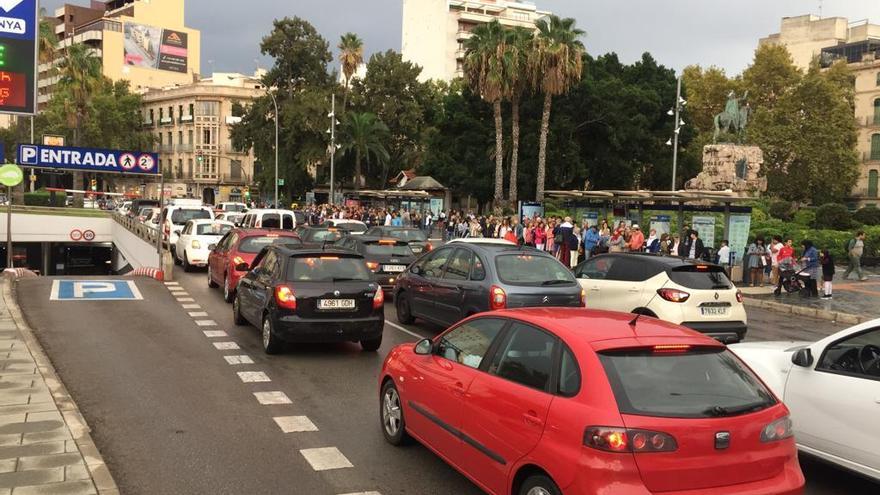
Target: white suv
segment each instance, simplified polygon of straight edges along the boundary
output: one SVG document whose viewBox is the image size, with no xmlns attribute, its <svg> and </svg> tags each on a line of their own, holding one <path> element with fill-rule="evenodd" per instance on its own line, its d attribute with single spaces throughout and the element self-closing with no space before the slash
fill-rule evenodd
<svg viewBox="0 0 880 495">
<path fill-rule="evenodd" d="M 169 244 L 172 254 L 176 255 L 176 246 L 179 235 L 189 220 L 204 219 L 214 220 L 214 212 L 212 208 L 204 206 L 196 206 L 189 203 L 184 203 L 183 205 L 172 203 L 164 208 L 161 215 L 162 229 L 166 240 Z"/>
<path fill-rule="evenodd" d="M 573 271 L 586 294 L 586 308 L 617 311 L 651 316 L 696 330 L 726 343 L 742 341 L 747 331 L 747 319 L 740 292 L 733 284 L 720 266 L 695 260 L 655 255 L 630 253 L 613 253 L 595 256 L 577 266 Z"/>
<path fill-rule="evenodd" d="M 247 229 L 268 228 L 291 230 L 295 229 L 297 225 L 295 216 L 293 211 L 281 209 L 253 209 L 248 211 L 240 222 L 240 226 Z"/>
</svg>

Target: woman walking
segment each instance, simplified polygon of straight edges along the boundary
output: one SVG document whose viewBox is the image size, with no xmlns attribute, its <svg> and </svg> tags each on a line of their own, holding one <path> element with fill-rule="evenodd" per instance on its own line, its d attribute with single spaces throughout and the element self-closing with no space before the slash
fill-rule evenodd
<svg viewBox="0 0 880 495">
<path fill-rule="evenodd" d="M 749 247 L 748 251 L 749 259 L 750 278 L 751 286 L 756 287 L 763 285 L 763 275 L 769 253 L 764 244 L 763 238 L 757 238 Z"/>
<path fill-rule="evenodd" d="M 545 227 L 543 223 L 539 221 L 536 226 L 534 230 L 534 238 L 535 246 L 539 251 L 543 251 L 545 249 L 546 239 L 546 231 Z"/>
</svg>

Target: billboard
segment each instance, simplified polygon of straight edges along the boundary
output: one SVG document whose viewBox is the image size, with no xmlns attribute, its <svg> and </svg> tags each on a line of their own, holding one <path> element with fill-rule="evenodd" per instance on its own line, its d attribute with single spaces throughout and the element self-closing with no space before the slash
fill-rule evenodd
<svg viewBox="0 0 880 495">
<path fill-rule="evenodd" d="M 36 81 L 37 37 L 38 29 L 37 0 L 0 0 L 0 113 L 34 114 L 36 105 Z"/>
<path fill-rule="evenodd" d="M 146 152 L 111 150 L 56 146 L 21 144 L 18 148 L 18 164 L 35 168 L 46 168 L 70 170 L 77 170 L 134 175 L 158 175 L 160 171 L 157 154 Z"/>
<path fill-rule="evenodd" d="M 124 64 L 132 66 L 183 73 L 187 73 L 188 55 L 188 33 L 136 23 L 129 22 L 124 24 Z"/>
</svg>

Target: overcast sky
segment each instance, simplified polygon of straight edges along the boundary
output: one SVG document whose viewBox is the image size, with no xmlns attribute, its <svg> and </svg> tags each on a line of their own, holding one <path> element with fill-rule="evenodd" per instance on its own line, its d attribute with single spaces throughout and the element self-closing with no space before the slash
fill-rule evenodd
<svg viewBox="0 0 880 495">
<path fill-rule="evenodd" d="M 735 75 L 748 65 L 759 38 L 778 31 L 781 18 L 819 12 L 819 5 L 823 5 L 823 16 L 847 16 L 851 22 L 866 18 L 880 24 L 880 0 L 537 0 L 538 7 L 566 17 L 574 17 L 579 27 L 588 33 L 583 42 L 592 55 L 616 51 L 624 62 L 632 62 L 649 50 L 662 64 L 679 69 L 691 64 L 716 65 Z M 259 54 L 259 40 L 270 30 L 273 18 L 299 16 L 313 23 L 334 49 L 341 34 L 348 31 L 356 32 L 364 39 L 367 55 L 379 51 L 400 49 L 401 15 L 402 0 L 186 0 L 186 25 L 202 31 L 202 73 L 221 71 L 252 72 L 257 65 L 264 67 L 272 63 Z M 88 0 L 44 0 L 40 3 L 51 12 L 62 3 L 88 4 Z"/>
</svg>

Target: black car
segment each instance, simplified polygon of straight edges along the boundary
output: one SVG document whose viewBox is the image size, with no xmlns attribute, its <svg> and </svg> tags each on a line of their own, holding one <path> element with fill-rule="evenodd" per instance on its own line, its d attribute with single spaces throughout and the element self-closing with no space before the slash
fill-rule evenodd
<svg viewBox="0 0 880 495">
<path fill-rule="evenodd" d="M 394 287 L 397 278 L 416 258 L 407 241 L 391 238 L 376 237 L 363 235 L 364 236 L 348 236 L 343 238 L 336 243 L 337 246 L 355 251 L 363 256 L 367 266 L 374 274 L 376 282 L 386 291 L 390 292 Z"/>
<path fill-rule="evenodd" d="M 498 309 L 524 307 L 584 307 L 584 293 L 571 271 L 549 254 L 532 248 L 493 243 L 465 242 L 452 242 L 422 256 L 398 277 L 393 293 L 399 322 L 407 324 L 418 318 L 447 326 L 473 314 Z"/>
<path fill-rule="evenodd" d="M 320 247 L 324 244 L 331 244 L 335 243 L 344 237 L 350 235 L 349 231 L 333 227 L 313 227 L 303 226 L 297 228 L 295 231 L 306 246 Z"/>
<path fill-rule="evenodd" d="M 329 248 L 307 249 L 297 246 L 274 245 L 264 248 L 255 258 L 250 271 L 239 281 L 233 303 L 234 322 L 239 325 L 250 323 L 261 329 L 264 350 L 268 354 L 279 353 L 286 342 L 318 342 L 359 341 L 365 351 L 375 351 L 381 346 L 384 321 L 384 293 L 374 280 L 361 255 L 344 249 Z"/>
<path fill-rule="evenodd" d="M 430 251 L 433 247 L 424 231 L 418 228 L 411 228 L 396 226 L 375 226 L 366 231 L 364 235 L 398 239 L 409 242 L 409 246 L 412 250 L 414 254 L 419 255 L 426 251 Z"/>
</svg>

